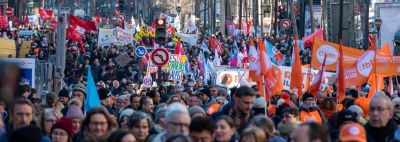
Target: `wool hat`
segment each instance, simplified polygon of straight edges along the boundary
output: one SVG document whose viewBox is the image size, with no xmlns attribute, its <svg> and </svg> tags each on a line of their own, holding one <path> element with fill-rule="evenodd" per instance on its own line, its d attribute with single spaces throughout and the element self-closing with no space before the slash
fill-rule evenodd
<svg viewBox="0 0 400 142">
<path fill-rule="evenodd" d="M 339 136 L 339 140 L 342 141 L 352 141 L 363 142 L 367 142 L 366 130 L 365 129 L 363 126 L 357 123 L 348 123 L 350 124 L 346 124 L 341 128 Z"/>
<path fill-rule="evenodd" d="M 63 88 L 63 89 L 59 91 L 58 96 L 61 97 L 69 97 L 67 98 L 71 97 L 69 95 L 69 90 L 65 88 Z"/>
<path fill-rule="evenodd" d="M 122 122 L 123 117 L 128 116 L 128 117 L 132 115 L 134 112 L 134 110 L 129 108 L 126 108 L 128 109 L 124 109 L 121 113 L 120 111 L 118 122 Z"/>
<path fill-rule="evenodd" d="M 195 113 L 201 113 L 205 115 L 203 116 L 206 116 L 206 112 L 205 111 L 202 107 L 198 106 L 193 106 L 191 107 L 190 107 L 188 111 L 189 111 L 189 115 L 192 117 Z"/>
<path fill-rule="evenodd" d="M 73 124 L 72 119 L 64 117 L 59 120 L 52 126 L 51 131 L 52 131 L 57 128 L 61 129 L 67 132 L 67 134 L 71 137 L 75 136 L 74 135 L 74 133 L 72 124 L 72 122 Z"/>
<path fill-rule="evenodd" d="M 256 97 L 253 104 L 253 108 L 265 108 L 266 104 L 266 101 L 264 97 L 258 97 L 257 99 Z"/>
<path fill-rule="evenodd" d="M 84 116 L 81 108 L 77 105 L 70 105 L 68 108 L 68 110 L 65 117 L 73 119 L 78 118 L 84 118 Z"/>
<path fill-rule="evenodd" d="M 158 109 L 157 110 L 155 114 L 155 118 L 154 116 L 155 119 L 154 119 L 156 123 L 160 118 L 165 118 L 166 111 L 166 107 Z"/>
<path fill-rule="evenodd" d="M 109 89 L 105 88 L 100 88 L 98 91 L 99 99 L 101 100 L 108 99 L 106 98 L 111 97 L 111 94 Z"/>
<path fill-rule="evenodd" d="M 83 92 L 86 97 L 86 88 L 83 84 L 79 83 L 78 84 L 74 84 L 72 87 L 72 91 L 79 91 Z"/>
<path fill-rule="evenodd" d="M 46 94 L 46 102 L 50 103 L 54 103 L 58 101 L 59 99 L 57 94 L 53 92 L 50 92 Z"/>
</svg>

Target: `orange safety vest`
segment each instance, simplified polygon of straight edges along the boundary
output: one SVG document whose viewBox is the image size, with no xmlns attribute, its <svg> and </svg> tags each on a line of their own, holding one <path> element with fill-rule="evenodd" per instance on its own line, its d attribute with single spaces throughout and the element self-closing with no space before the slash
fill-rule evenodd
<svg viewBox="0 0 400 142">
<path fill-rule="evenodd" d="M 316 122 L 320 124 L 322 124 L 322 119 L 318 111 L 316 110 L 315 110 L 311 112 L 301 111 L 300 116 L 300 121 L 305 122 Z"/>
</svg>

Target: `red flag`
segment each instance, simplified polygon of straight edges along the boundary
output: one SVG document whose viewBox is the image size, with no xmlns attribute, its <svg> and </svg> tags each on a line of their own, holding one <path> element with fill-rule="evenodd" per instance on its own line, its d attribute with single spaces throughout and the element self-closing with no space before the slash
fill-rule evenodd
<svg viewBox="0 0 400 142">
<path fill-rule="evenodd" d="M 280 92 L 281 91 L 283 86 L 280 84 L 279 83 L 281 82 L 279 76 L 280 71 L 279 70 L 277 67 L 273 66 L 273 64 L 270 59 L 263 41 L 259 38 L 258 40 L 260 60 L 257 72 L 257 75 L 262 77 L 263 80 L 264 78 L 265 93 L 264 95 L 267 101 L 269 98 L 269 97 Z"/>
<path fill-rule="evenodd" d="M 341 102 L 345 97 L 345 82 L 344 61 L 344 55 L 342 47 L 342 42 L 340 38 L 339 51 L 339 61 L 337 69 L 337 83 L 338 87 L 337 94 L 336 99 L 337 97 L 337 102 Z"/>
<path fill-rule="evenodd" d="M 51 19 L 52 15 L 52 10 L 49 10 L 39 9 L 40 18 L 45 22 L 50 19 Z"/>
<path fill-rule="evenodd" d="M 301 96 L 302 96 L 302 87 L 303 77 L 302 70 L 301 66 L 302 66 L 300 58 L 298 44 L 297 45 L 297 40 L 295 40 L 294 49 L 294 59 L 291 72 L 291 78 L 290 89 L 297 89 L 298 95 Z"/>
<path fill-rule="evenodd" d="M 217 50 L 219 54 L 222 54 L 224 49 L 221 47 L 221 43 L 217 40 L 218 39 L 212 38 L 207 39 L 209 40 L 211 49 L 212 49 L 212 52 L 216 52 L 214 51 Z"/>
<path fill-rule="evenodd" d="M 324 78 L 325 67 L 326 59 L 326 55 L 327 57 L 326 53 L 322 64 L 319 70 L 317 75 L 316 75 L 312 81 L 312 83 L 308 89 L 308 92 L 316 97 L 318 91 L 319 91 Z"/>
<path fill-rule="evenodd" d="M 90 31 L 89 30 L 97 31 L 96 27 L 94 23 L 95 22 L 88 21 L 90 22 L 87 22 L 75 16 L 71 15 L 70 18 L 70 25 L 78 25 L 85 29 L 86 30 Z"/>
<path fill-rule="evenodd" d="M 183 55 L 185 54 L 181 44 L 181 42 L 180 38 L 179 38 L 176 45 L 175 49 L 174 54 L 178 54 Z"/>
<path fill-rule="evenodd" d="M 81 38 L 78 32 L 73 28 L 69 27 L 68 29 L 67 27 L 66 34 L 66 38 L 73 41 L 80 43 L 80 47 L 82 52 L 85 52 L 84 43 L 84 42 Z"/>
</svg>

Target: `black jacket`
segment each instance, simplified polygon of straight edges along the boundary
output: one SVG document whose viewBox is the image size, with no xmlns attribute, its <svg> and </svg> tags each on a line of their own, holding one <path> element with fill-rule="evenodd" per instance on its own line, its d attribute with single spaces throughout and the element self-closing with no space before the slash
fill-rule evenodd
<svg viewBox="0 0 400 142">
<path fill-rule="evenodd" d="M 382 141 L 388 142 L 392 142 L 396 141 L 398 142 L 400 139 L 398 138 L 395 139 L 395 136 L 396 130 L 398 134 L 400 131 L 399 126 L 398 128 L 397 124 L 392 120 L 391 119 L 385 127 L 377 128 L 376 128 L 372 126 L 368 123 L 364 126 L 366 130 L 367 136 L 367 141 L 370 142 L 384 142 Z"/>
</svg>

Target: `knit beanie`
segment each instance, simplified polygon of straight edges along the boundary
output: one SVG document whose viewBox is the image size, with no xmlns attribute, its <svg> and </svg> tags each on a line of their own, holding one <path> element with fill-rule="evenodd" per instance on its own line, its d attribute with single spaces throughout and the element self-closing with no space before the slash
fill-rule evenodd
<svg viewBox="0 0 400 142">
<path fill-rule="evenodd" d="M 188 111 L 189 111 L 189 115 L 192 117 L 195 113 L 201 113 L 205 115 L 203 116 L 206 116 L 206 112 L 205 111 L 202 107 L 198 106 L 193 106 L 191 107 L 190 107 Z"/>
<path fill-rule="evenodd" d="M 60 89 L 58 96 L 61 97 L 69 97 L 67 98 L 71 97 L 69 95 L 69 90 L 65 88 L 64 87 L 61 91 Z"/>
<path fill-rule="evenodd" d="M 83 84 L 79 83 L 78 84 L 74 84 L 72 87 L 72 90 L 75 91 L 79 91 L 83 92 L 86 97 L 86 88 Z"/>
<path fill-rule="evenodd" d="M 305 102 L 305 100 L 307 100 L 309 98 L 313 98 L 315 97 L 311 94 L 307 92 L 303 95 L 302 101 Z"/>
<path fill-rule="evenodd" d="M 57 94 L 53 92 L 50 92 L 46 94 L 46 102 L 50 103 L 54 103 L 58 101 L 58 99 L 59 99 Z"/>
<path fill-rule="evenodd" d="M 81 108 L 77 105 L 70 105 L 67 112 L 66 117 L 69 118 L 73 119 L 78 118 L 84 118 L 83 112 L 82 112 Z"/>
<path fill-rule="evenodd" d="M 61 129 L 67 132 L 70 137 L 73 137 L 74 135 L 74 133 L 72 124 L 72 122 L 73 124 L 72 119 L 64 117 L 59 120 L 52 126 L 51 131 L 52 131 L 57 128 Z"/>
</svg>

